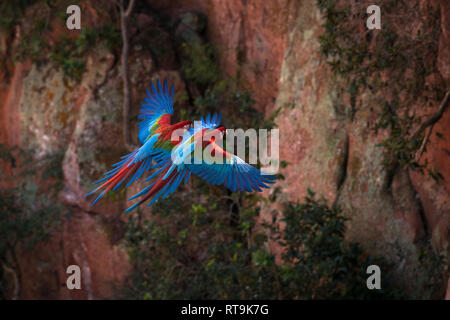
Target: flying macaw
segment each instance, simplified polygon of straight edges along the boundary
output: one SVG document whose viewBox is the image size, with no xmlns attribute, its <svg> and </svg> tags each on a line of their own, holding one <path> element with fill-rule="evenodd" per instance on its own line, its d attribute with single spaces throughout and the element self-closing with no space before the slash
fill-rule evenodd
<svg viewBox="0 0 450 320">
<path fill-rule="evenodd" d="M 192 173 L 198 176 L 213 185 L 224 185 L 232 191 L 262 191 L 262 188 L 269 188 L 268 184 L 274 183 L 274 175 L 265 175 L 258 169 L 248 164 L 240 158 L 223 150 L 217 142 L 221 141 L 225 127 L 219 127 L 221 115 L 215 114 L 200 118 L 201 127 L 192 127 L 192 121 L 183 121 L 170 126 L 170 117 L 173 113 L 174 88 L 172 84 L 169 94 L 166 78 L 162 89 L 159 79 L 157 85 L 159 91 L 151 84 L 152 92 L 147 91 L 147 95 L 140 111 L 139 119 L 143 119 L 139 124 L 139 138 L 143 145 L 130 154 L 122 157 L 122 161 L 113 165 L 113 169 L 105 174 L 104 178 L 94 183 L 105 182 L 100 186 L 87 195 L 103 190 L 94 202 L 94 205 L 108 190 L 115 190 L 128 180 L 126 187 L 141 177 L 144 172 L 152 169 L 156 169 L 145 181 L 152 181 L 148 186 L 127 200 L 142 197 L 139 201 L 127 209 L 126 213 L 131 211 L 150 198 L 149 206 L 160 198 L 164 198 L 175 191 L 182 182 L 187 183 Z M 172 135 L 176 129 L 184 129 L 184 135 L 178 139 L 172 139 Z M 215 162 L 203 157 L 205 154 L 223 160 Z M 151 165 L 154 159 L 155 164 Z"/>
</svg>

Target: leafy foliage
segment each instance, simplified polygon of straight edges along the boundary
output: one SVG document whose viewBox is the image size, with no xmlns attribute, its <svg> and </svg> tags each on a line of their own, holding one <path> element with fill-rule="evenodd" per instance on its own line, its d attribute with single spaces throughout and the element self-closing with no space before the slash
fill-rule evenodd
<svg viewBox="0 0 450 320">
<path fill-rule="evenodd" d="M 29 151 L 16 149 L 12 150 L 0 144 L 0 159 L 4 164 L 8 163 L 19 172 L 16 176 L 2 177 L 3 183 L 9 183 L 13 186 L 0 185 L 0 192 L 0 233 L 2 237 L 0 244 L 0 261 L 3 265 L 9 265 L 16 273 L 21 274 L 16 259 L 17 250 L 30 250 L 38 243 L 47 239 L 60 221 L 63 206 L 55 202 L 54 199 L 61 186 L 62 173 L 61 169 L 62 157 L 59 153 L 37 160 L 33 156 Z M 45 193 L 37 186 L 38 176 L 48 181 L 50 192 Z M 4 267 L 0 276 L 0 297 L 6 294 L 6 284 L 4 276 Z"/>
<path fill-rule="evenodd" d="M 273 116 L 266 119 L 262 113 L 254 108 L 255 101 L 252 97 L 252 92 L 249 90 L 242 89 L 242 84 L 238 79 L 225 77 L 221 75 L 215 47 L 211 43 L 201 44 L 195 41 L 191 43 L 185 42 L 182 43 L 182 68 L 185 78 L 192 83 L 191 98 L 194 106 L 194 110 L 182 110 L 182 117 L 197 119 L 201 116 L 208 113 L 221 112 L 225 113 L 224 122 L 225 127 L 242 128 L 263 128 L 270 129 L 275 126 L 274 119 L 278 113 L 276 111 Z"/>
<path fill-rule="evenodd" d="M 188 43 L 184 42 L 182 45 L 182 53 L 184 57 L 182 67 L 182 69 L 187 79 L 194 81 L 199 85 L 203 86 L 207 86 L 218 81 L 219 73 L 219 68 L 216 62 L 216 55 L 214 47 L 210 44 L 200 44 L 196 42 Z"/>
<path fill-rule="evenodd" d="M 99 28 L 83 27 L 80 35 L 76 38 L 71 38 L 63 35 L 58 42 L 51 46 L 42 38 L 43 28 L 41 23 L 39 28 L 35 28 L 31 34 L 23 36 L 22 40 L 18 49 L 16 58 L 19 60 L 30 58 L 34 63 L 41 64 L 47 61 L 50 61 L 63 70 L 65 76 L 72 80 L 80 81 L 85 69 L 86 65 L 85 61 L 89 51 L 100 41 L 104 41 L 108 48 L 113 49 L 120 41 L 120 35 L 118 29 L 111 25 L 107 24 Z"/>
<path fill-rule="evenodd" d="M 388 284 L 388 275 L 383 276 L 383 293 L 366 290 L 366 271 L 368 265 L 376 263 L 383 266 L 383 271 L 390 267 L 383 261 L 366 255 L 358 244 L 344 241 L 345 224 L 346 219 L 338 207 L 329 207 L 324 200 L 315 200 L 312 191 L 303 203 L 285 203 L 281 220 L 284 230 L 274 227 L 277 223 L 275 214 L 272 222 L 263 228 L 256 227 L 255 220 L 259 215 L 262 199 L 254 195 L 244 195 L 241 203 L 236 202 L 238 194 L 223 196 L 203 193 L 204 201 L 199 201 L 194 194 L 189 193 L 180 198 L 174 196 L 157 204 L 153 209 L 153 216 L 147 221 L 140 215 L 129 220 L 126 240 L 135 269 L 125 296 L 131 298 L 152 299 L 347 299 L 391 298 L 400 295 Z M 268 239 L 278 243 L 282 263 L 276 263 L 276 255 L 268 245 Z M 194 198 L 196 205 L 181 199 Z"/>
<path fill-rule="evenodd" d="M 426 106 L 437 105 L 444 95 L 445 86 L 437 70 L 436 61 L 440 28 L 440 11 L 431 5 L 420 8 L 418 1 L 391 0 L 383 2 L 383 26 L 381 30 L 368 30 L 364 33 L 354 31 L 366 17 L 363 3 L 347 5 L 335 0 L 318 0 L 317 3 L 325 18 L 324 32 L 320 37 L 321 50 L 335 73 L 345 79 L 346 92 L 350 97 L 349 115 L 352 121 L 356 111 L 370 111 L 376 119 L 371 128 L 376 131 L 383 129 L 389 130 L 390 135 L 379 144 L 384 150 L 386 167 L 392 167 L 397 165 L 422 171 L 428 164 L 419 162 L 415 155 L 422 145 L 423 136 L 413 137 L 411 132 L 424 118 L 411 111 L 411 106 L 419 104 Z M 363 95 L 368 92 L 372 93 L 377 101 L 369 102 L 362 99 Z M 412 21 L 421 27 L 412 31 L 408 25 Z M 404 20 L 398 21 L 397 12 L 403 12 Z M 436 78 L 433 82 L 428 81 L 432 75 Z M 379 109 L 370 104 L 380 105 Z"/>
<path fill-rule="evenodd" d="M 13 26 L 19 23 L 19 20 L 23 15 L 26 8 L 36 2 L 36 0 L 19 0 L 15 1 L 2 1 L 0 4 L 0 11 L 2 14 L 0 17 L 0 29 L 7 30 L 11 30 Z"/>
<path fill-rule="evenodd" d="M 277 233 L 283 252 L 282 256 L 283 264 L 280 269 L 284 290 L 288 292 L 291 298 L 319 299 L 328 298 L 337 299 L 341 298 L 360 299 L 382 298 L 386 299 L 394 297 L 398 297 L 398 293 L 387 283 L 383 284 L 385 291 L 376 293 L 368 290 L 365 284 L 367 276 L 366 269 L 369 265 L 375 264 L 384 266 L 383 270 L 388 270 L 390 266 L 386 262 L 379 258 L 370 257 L 365 254 L 359 244 L 344 241 L 346 217 L 338 206 L 328 206 L 325 200 L 316 200 L 313 191 L 308 191 L 308 195 L 303 203 L 287 203 L 283 212 L 282 222 L 285 226 L 284 230 Z M 388 282 L 389 275 L 383 274 L 383 280 Z"/>
<path fill-rule="evenodd" d="M 80 81 L 86 67 L 86 59 L 88 54 L 99 42 L 103 42 L 111 51 L 121 44 L 121 37 L 118 27 L 111 23 L 106 23 L 96 27 L 82 26 L 81 32 L 75 37 L 63 35 L 54 42 L 48 40 L 48 32 L 52 32 L 52 27 L 49 23 L 49 19 L 53 14 L 60 15 L 66 19 L 65 6 L 60 3 L 56 5 L 47 2 L 41 5 L 47 7 L 48 17 L 35 16 L 31 21 L 27 21 L 27 25 L 32 25 L 32 28 L 25 28 L 15 53 L 15 59 L 22 60 L 29 58 L 34 63 L 39 65 L 50 61 L 63 70 L 64 74 L 68 79 Z M 18 13 L 14 15 L 14 23 L 20 23 L 19 14 L 23 15 L 27 6 L 23 5 L 21 10 L 15 9 Z M 36 1 L 21 1 L 28 5 L 32 4 Z"/>
<path fill-rule="evenodd" d="M 4 258 L 9 246 L 13 247 L 20 242 L 25 249 L 31 249 L 35 244 L 48 238 L 55 224 L 59 221 L 60 209 L 50 198 L 45 195 L 39 193 L 37 185 L 29 181 L 24 181 L 14 188 L 0 190 L 0 207 L 3 213 L 0 219 L 0 231 L 2 235 L 2 243 L 0 243 L 0 257 Z"/>
</svg>

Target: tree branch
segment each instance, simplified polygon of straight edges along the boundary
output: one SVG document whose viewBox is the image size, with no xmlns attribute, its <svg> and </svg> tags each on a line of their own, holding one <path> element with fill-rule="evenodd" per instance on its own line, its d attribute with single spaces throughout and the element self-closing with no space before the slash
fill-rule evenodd
<svg viewBox="0 0 450 320">
<path fill-rule="evenodd" d="M 14 288 L 14 289 L 12 296 L 12 300 L 16 300 L 20 298 L 21 292 L 21 286 L 22 276 L 21 274 L 19 262 L 15 252 L 15 246 L 8 242 L 6 242 L 6 245 L 8 249 L 7 252 L 10 254 L 12 262 L 15 265 L 11 267 L 7 261 L 7 256 L 2 262 L 2 266 L 5 272 L 7 272 L 11 274 L 13 278 Z"/>
<path fill-rule="evenodd" d="M 127 10 L 125 12 L 125 16 L 128 18 L 130 15 L 133 9 L 134 5 L 134 0 L 130 0 L 129 4 L 128 5 Z"/>
<path fill-rule="evenodd" d="M 432 126 L 438 121 L 439 121 L 449 104 L 450 100 L 450 91 L 448 91 L 445 96 L 440 105 L 438 111 L 431 116 L 431 117 L 421 124 L 421 126 L 412 134 L 411 138 L 414 139 L 418 137 L 427 127 Z"/>
<path fill-rule="evenodd" d="M 449 104 L 450 100 L 450 91 L 448 91 L 445 96 L 440 105 L 438 111 L 429 118 L 412 134 L 411 139 L 413 140 L 417 138 L 421 134 L 429 127 L 430 127 L 422 141 L 422 143 L 415 158 L 418 162 L 424 151 L 432 132 L 435 123 L 439 121 L 447 108 Z"/>
<path fill-rule="evenodd" d="M 12 267 L 8 266 L 6 262 L 4 260 L 2 263 L 3 270 L 4 268 L 5 273 L 9 273 L 12 275 L 14 286 L 14 288 L 11 300 L 16 300 L 19 298 L 20 294 L 20 285 L 19 278 L 17 273 Z"/>
<path fill-rule="evenodd" d="M 126 11 L 124 11 L 124 1 L 122 0 L 118 3 L 120 10 L 121 34 L 123 43 L 122 50 L 121 62 L 122 66 L 123 88 L 124 101 L 123 102 L 123 136 L 124 144 L 130 149 L 134 148 L 132 146 L 129 127 L 129 115 L 132 101 L 130 89 L 130 81 L 128 65 L 129 46 L 128 31 L 128 19 L 133 9 L 134 4 L 134 0 L 130 0 Z"/>
<path fill-rule="evenodd" d="M 415 159 L 418 162 L 420 159 L 425 149 L 425 147 L 428 141 L 430 136 L 433 128 L 433 124 L 428 130 L 424 138 L 416 156 Z"/>
</svg>

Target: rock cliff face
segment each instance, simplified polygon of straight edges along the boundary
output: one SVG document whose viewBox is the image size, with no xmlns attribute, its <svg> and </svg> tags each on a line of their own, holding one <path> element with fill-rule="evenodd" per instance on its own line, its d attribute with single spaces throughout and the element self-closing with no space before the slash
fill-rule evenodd
<svg viewBox="0 0 450 320">
<path fill-rule="evenodd" d="M 340 92 L 339 85 L 343 80 L 336 76 L 321 53 L 319 37 L 324 33 L 322 13 L 314 0 L 272 0 L 268 1 L 250 0 L 175 0 L 171 1 L 148 1 L 148 8 L 138 11 L 131 28 L 134 39 L 142 37 L 156 46 L 158 40 L 146 38 L 142 30 L 153 29 L 169 48 L 163 59 L 157 59 L 134 40 L 129 60 L 134 102 L 132 113 L 136 115 L 144 87 L 153 79 L 167 76 L 176 83 L 178 91 L 182 92 L 185 86 L 174 50 L 176 46 L 170 27 L 187 12 L 201 12 L 207 19 L 207 37 L 218 49 L 222 73 L 240 79 L 245 87 L 253 92 L 257 107 L 268 118 L 279 108 L 275 122 L 280 130 L 280 142 L 280 158 L 289 164 L 281 172 L 286 179 L 278 183 L 288 200 L 301 200 L 309 188 L 340 206 L 352 216 L 346 237 L 359 242 L 371 252 L 383 255 L 396 265 L 396 271 L 414 292 L 425 276 L 418 263 L 419 243 L 431 241 L 435 250 L 448 251 L 450 206 L 450 109 L 432 129 L 442 136 L 433 135 L 421 159 L 428 159 L 428 166 L 439 169 L 444 179 L 440 184 L 425 175 L 406 169 L 397 169 L 391 173 L 383 164 L 383 151 L 378 145 L 386 136 L 386 132 L 375 133 L 369 128 L 370 113 L 356 113 L 351 122 L 339 113 L 340 106 L 350 104 Z M 63 187 L 56 199 L 66 205 L 69 214 L 48 241 L 40 244 L 30 252 L 19 254 L 21 277 L 21 298 L 112 298 L 131 270 L 126 251 L 121 244 L 125 194 L 92 208 L 83 196 L 90 188 L 90 184 L 122 154 L 126 152 L 121 142 L 122 102 L 121 67 L 112 51 L 105 46 L 98 44 L 87 56 L 86 69 L 79 83 L 65 81 L 63 72 L 49 63 L 38 65 L 28 60 L 12 63 L 0 71 L 0 142 L 10 147 L 18 146 L 33 149 L 37 158 L 63 151 Z M 436 58 L 439 74 L 445 81 L 446 90 L 450 90 L 450 3 L 442 0 L 433 2 L 440 11 L 439 47 Z M 68 291 L 65 286 L 66 267 L 72 264 L 80 265 L 84 275 L 81 291 Z M 21 28 L 17 27 L 14 35 L 1 34 L 1 55 L 5 57 L 12 53 L 20 38 Z M 82 0 L 82 9 L 89 22 L 101 20 L 100 8 Z M 14 167 L 3 165 L 5 172 L 14 174 Z M 155 22 L 155 15 L 165 21 L 162 25 Z M 56 21 L 54 29 L 64 27 Z M 433 104 L 430 114 L 439 107 Z"/>
</svg>

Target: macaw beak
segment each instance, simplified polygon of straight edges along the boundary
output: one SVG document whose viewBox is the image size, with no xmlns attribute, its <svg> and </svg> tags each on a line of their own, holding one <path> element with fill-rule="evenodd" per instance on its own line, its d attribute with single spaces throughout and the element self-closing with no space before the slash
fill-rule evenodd
<svg viewBox="0 0 450 320">
<path fill-rule="evenodd" d="M 225 127 L 219 127 L 214 130 L 212 131 L 216 133 L 217 133 L 217 132 L 221 134 L 222 137 L 224 133 L 225 133 L 226 129 Z"/>
<path fill-rule="evenodd" d="M 192 121 L 188 120 L 184 121 L 178 122 L 180 123 L 175 126 L 177 127 L 187 129 L 192 125 Z"/>
</svg>

